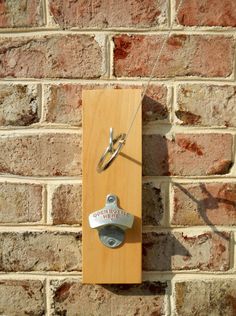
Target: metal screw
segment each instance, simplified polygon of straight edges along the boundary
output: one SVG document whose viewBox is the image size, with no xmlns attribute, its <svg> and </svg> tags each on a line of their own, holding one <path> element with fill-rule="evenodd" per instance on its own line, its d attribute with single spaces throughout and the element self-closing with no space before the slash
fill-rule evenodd
<svg viewBox="0 0 236 316">
<path fill-rule="evenodd" d="M 111 194 L 108 198 L 108 202 L 113 203 L 115 201 L 115 197 L 112 195 Z"/>
<path fill-rule="evenodd" d="M 114 241 L 116 240 L 110 239 L 108 242 L 108 243 L 110 246 L 114 246 L 116 242 Z"/>
</svg>

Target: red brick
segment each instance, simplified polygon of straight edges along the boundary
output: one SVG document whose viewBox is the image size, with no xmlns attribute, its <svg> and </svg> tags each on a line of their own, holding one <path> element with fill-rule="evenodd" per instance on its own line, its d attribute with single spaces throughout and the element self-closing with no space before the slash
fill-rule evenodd
<svg viewBox="0 0 236 316">
<path fill-rule="evenodd" d="M 18 223 L 37 222 L 41 220 L 42 216 L 42 191 L 43 189 L 41 185 L 32 184 L 14 183 L 0 183 L 0 223 Z"/>
<path fill-rule="evenodd" d="M 149 84 L 145 95 L 143 99 L 142 106 L 142 118 L 144 123 L 148 122 L 157 121 L 161 121 L 168 120 L 169 115 L 168 94 L 167 89 L 168 88 L 163 85 L 161 85 Z M 141 88 L 145 90 L 145 86 Z"/>
<path fill-rule="evenodd" d="M 31 84 L 26 85 L 14 84 L 15 85 L 9 84 L 0 84 L 0 126 L 28 126 L 34 123 L 39 122 L 39 86 Z"/>
<path fill-rule="evenodd" d="M 162 53 L 158 64 L 153 72 L 153 68 L 165 37 L 161 35 L 130 35 L 123 34 L 114 37 L 114 74 L 118 77 L 137 77 L 141 76 L 148 77 L 151 75 L 155 77 L 196 76 L 201 77 L 227 77 L 231 75 L 233 70 L 234 48 L 234 41 L 232 37 L 217 35 L 172 35 L 168 40 Z"/>
<path fill-rule="evenodd" d="M 213 233 L 211 232 L 185 234 L 187 233 L 160 233 L 152 232 L 143 234 L 143 271 L 160 271 L 183 270 L 221 271 L 227 271 L 230 267 L 230 237 L 228 233 L 224 232 Z"/>
<path fill-rule="evenodd" d="M 132 27 L 138 27 L 145 28 L 156 27 L 160 25 L 166 25 L 167 19 L 167 4 L 166 0 L 145 0 L 141 1 L 135 0 L 124 0 L 107 2 L 107 0 L 98 0 L 92 3 L 86 0 L 77 0 L 68 2 L 67 0 L 49 0 L 50 12 L 55 22 L 63 28 L 73 27 L 84 28 L 93 28 L 97 29 L 106 28 L 125 27 L 123 28 Z"/>
<path fill-rule="evenodd" d="M 145 225 L 158 226 L 162 223 L 165 212 L 165 191 L 163 186 L 162 185 L 158 185 L 152 182 L 148 182 L 143 184 L 142 193 L 142 224 Z"/>
<path fill-rule="evenodd" d="M 66 314 L 71 316 L 84 315 L 110 315 L 114 316 L 133 315 L 152 315 L 165 316 L 165 304 L 167 284 L 158 282 L 144 282 L 139 285 L 124 284 L 120 285 L 90 285 L 82 284 L 75 280 L 67 279 L 63 281 L 51 281 L 51 286 L 53 302 L 52 303 L 53 315 L 63 315 L 66 310 Z"/>
<path fill-rule="evenodd" d="M 66 124 L 70 125 L 81 126 L 82 124 L 82 92 L 83 86 L 80 84 L 60 84 L 58 85 L 46 85 L 44 93 L 45 93 L 45 121 L 48 123 Z"/>
<path fill-rule="evenodd" d="M 0 271 L 10 272 L 27 271 L 76 271 L 81 270 L 81 233 L 54 232 L 44 231 L 42 232 L 4 232 L 0 233 L 0 255 L 1 259 L 0 264 Z"/>
<path fill-rule="evenodd" d="M 211 183 L 189 184 L 179 184 L 177 183 L 173 185 L 174 212 L 172 220 L 172 225 L 185 225 L 189 226 L 194 225 L 236 225 L 236 184 L 232 183 Z"/>
<path fill-rule="evenodd" d="M 178 92 L 177 103 L 177 108 L 175 112 L 177 117 L 181 122 L 179 123 L 185 125 L 216 126 L 236 127 L 236 86 L 228 85 L 221 86 L 217 85 L 193 84 L 185 84 L 179 86 Z"/>
<path fill-rule="evenodd" d="M 144 86 L 142 85 L 106 84 L 90 84 L 86 85 L 76 84 L 61 84 L 57 85 L 46 85 L 45 92 L 45 122 L 49 123 L 66 124 L 78 126 L 82 126 L 82 89 L 103 89 L 107 87 L 120 89 L 131 88 L 140 88 L 143 92 Z M 169 111 L 168 100 L 168 93 L 166 85 L 160 85 L 150 84 L 147 90 L 142 103 L 143 121 L 145 123 L 152 121 L 162 120 L 168 120 Z"/>
<path fill-rule="evenodd" d="M 0 74 L 1 78 L 7 77 L 20 78 L 97 78 L 101 76 L 103 72 L 103 49 L 93 36 L 85 35 L 47 35 L 49 36 L 25 37 L 2 37 L 0 40 L 0 59 L 1 57 Z"/>
<path fill-rule="evenodd" d="M 0 294 L 1 292 L 0 301 L 0 310 L 2 315 L 8 316 L 27 315 L 36 316 L 45 315 L 44 296 L 45 295 L 44 286 L 42 282 L 38 280 L 17 280 L 11 279 L 7 280 L 3 278 L 0 282 Z"/>
<path fill-rule="evenodd" d="M 82 184 L 61 184 L 53 190 L 52 199 L 52 216 L 53 224 L 57 225 L 66 224 L 70 225 L 77 224 L 82 225 Z"/>
<path fill-rule="evenodd" d="M 204 280 L 194 280 L 178 282 L 175 285 L 175 296 L 176 316 L 191 316 L 210 315 L 214 316 L 219 315 L 232 316 L 236 314 L 236 308 L 235 304 L 236 298 L 236 280 L 232 278 L 219 279 L 211 280 L 205 277 L 204 276 Z"/>
<path fill-rule="evenodd" d="M 41 0 L 19 0 L 15 1 L 11 0 L 5 0 L 0 2 L 0 28 L 15 27 L 27 27 L 40 26 L 44 25 L 42 2 Z"/>
<path fill-rule="evenodd" d="M 211 133 L 207 134 L 176 134 L 173 140 L 166 139 L 165 136 L 157 135 L 143 135 L 143 173 L 145 176 L 158 175 L 164 175 L 195 176 L 219 174 L 226 174 L 230 172 L 230 168 L 232 164 L 232 135 L 228 134 L 220 134 Z"/>
<path fill-rule="evenodd" d="M 178 20 L 181 25 L 190 26 L 220 26 L 225 27 L 229 26 L 236 27 L 236 4 L 235 0 L 194 0 L 188 1 L 190 0 L 183 0 L 183 1 L 179 10 L 178 16 Z M 179 0 L 177 0 L 176 6 L 177 8 L 179 4 Z"/>
<path fill-rule="evenodd" d="M 11 174 L 25 176 L 78 176 L 81 172 L 81 137 L 79 134 L 53 133 L 47 134 L 42 132 L 41 134 L 23 135 L 16 136 L 13 134 L 9 136 L 5 135 L 0 137 L 0 173 L 5 174 Z"/>
</svg>

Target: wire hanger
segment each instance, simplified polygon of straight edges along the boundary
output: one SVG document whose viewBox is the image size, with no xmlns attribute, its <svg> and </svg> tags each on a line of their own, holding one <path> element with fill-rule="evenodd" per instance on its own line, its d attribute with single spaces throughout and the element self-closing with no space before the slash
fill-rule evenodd
<svg viewBox="0 0 236 316">
<path fill-rule="evenodd" d="M 98 163 L 97 168 L 97 172 L 101 172 L 107 169 L 114 161 L 118 156 L 126 142 L 134 123 L 138 113 L 141 107 L 146 93 L 149 85 L 153 79 L 154 75 L 154 73 L 159 63 L 161 55 L 168 40 L 172 31 L 174 24 L 181 6 L 183 2 L 183 0 L 181 0 L 177 8 L 175 15 L 175 17 L 172 22 L 170 26 L 170 28 L 164 40 L 157 56 L 154 62 L 152 70 L 149 79 L 143 89 L 141 96 L 141 100 L 135 111 L 130 124 L 126 133 L 119 134 L 114 140 L 113 137 L 113 130 L 112 126 L 110 129 L 109 140 L 109 144 L 108 146 L 103 153 Z M 110 158 L 106 163 L 105 161 L 110 154 Z M 115 150 L 114 146 L 118 143 L 117 147 Z"/>
</svg>

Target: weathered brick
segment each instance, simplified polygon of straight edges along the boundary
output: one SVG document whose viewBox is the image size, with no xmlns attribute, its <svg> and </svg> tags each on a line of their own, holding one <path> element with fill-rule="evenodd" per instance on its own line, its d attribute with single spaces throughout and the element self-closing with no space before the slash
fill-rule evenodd
<svg viewBox="0 0 236 316">
<path fill-rule="evenodd" d="M 26 126 L 30 125 L 39 121 L 39 89 L 37 85 L 19 85 L 21 84 L 14 85 L 10 84 L 8 85 L 0 84 L 0 126 L 6 126 L 10 125 L 15 126 Z"/>
<path fill-rule="evenodd" d="M 82 126 L 82 92 L 83 86 L 80 84 L 60 84 L 58 85 L 46 85 L 44 93 L 45 95 L 45 102 L 44 106 L 45 110 L 45 121 L 48 123 L 68 124 L 69 125 Z"/>
<path fill-rule="evenodd" d="M 166 0 L 145 0 L 141 1 L 135 0 L 127 0 L 113 1 L 109 3 L 105 0 L 99 0 L 92 4 L 88 1 L 84 0 L 76 0 L 72 2 L 68 2 L 67 0 L 50 0 L 49 2 L 51 14 L 55 22 L 63 28 L 73 27 L 86 28 L 98 28 L 131 27 L 138 27 L 145 28 L 156 27 L 160 25 L 166 25 L 167 21 L 167 4 Z"/>
<path fill-rule="evenodd" d="M 1 149 L 0 154 L 0 173 L 27 176 L 75 176 L 81 174 L 81 136 L 77 134 L 55 133 L 46 134 L 42 133 L 41 134 L 23 135 L 5 135 L 0 137 L 0 145 Z"/>
<path fill-rule="evenodd" d="M 215 271 L 227 271 L 230 266 L 229 242 L 230 238 L 229 233 L 223 232 L 214 233 L 210 232 L 206 232 L 199 234 L 189 234 L 174 232 L 176 233 L 161 233 L 151 232 L 143 234 L 143 270 L 150 271 L 190 270 Z"/>
<path fill-rule="evenodd" d="M 44 296 L 44 286 L 42 282 L 38 280 L 4 280 L 0 280 L 0 311 L 2 315 L 7 316 L 21 316 L 25 315 L 36 316 L 41 316 L 45 315 Z"/>
<path fill-rule="evenodd" d="M 42 232 L 2 232 L 0 235 L 0 271 L 10 272 L 11 271 L 15 272 L 20 271 L 76 271 L 81 269 L 81 233 L 50 232 L 46 231 Z"/>
<path fill-rule="evenodd" d="M 166 86 L 162 85 L 149 84 L 142 102 L 142 118 L 144 123 L 154 121 L 159 121 L 168 120 L 169 112 L 168 95 Z M 144 88 L 142 85 L 142 89 L 145 89 L 145 85 Z"/>
<path fill-rule="evenodd" d="M 102 286 L 98 285 L 86 285 L 74 280 L 68 279 L 62 282 L 54 281 L 51 282 L 51 286 L 53 301 L 52 305 L 53 315 L 64 315 L 65 311 L 67 315 L 73 316 L 82 315 L 97 315 L 95 316 L 108 315 L 121 316 L 125 315 L 129 316 L 138 315 L 165 315 L 165 296 L 167 284 L 158 282 L 144 282 L 140 285 L 106 285 Z"/>
<path fill-rule="evenodd" d="M 185 84 L 180 86 L 178 90 L 177 107 L 175 113 L 178 119 L 182 120 L 181 124 L 186 125 L 216 126 L 225 126 L 236 127 L 236 86 L 224 85 L 224 86 L 197 84 Z"/>
<path fill-rule="evenodd" d="M 232 148 L 232 135 L 228 134 L 222 134 L 211 133 L 207 134 L 176 134 L 173 140 L 170 140 L 160 135 L 143 135 L 143 175 L 166 175 L 195 176 L 202 175 L 227 174 L 230 170 L 232 163 L 232 156 L 231 152 Z"/>
<path fill-rule="evenodd" d="M 42 217 L 42 189 L 43 189 L 41 185 L 31 184 L 9 183 L 0 183 L 0 223 L 14 223 L 35 222 L 40 221 Z"/>
<path fill-rule="evenodd" d="M 64 224 L 69 224 L 67 225 L 76 224 L 82 225 L 82 188 L 81 184 L 63 184 L 58 186 L 57 186 L 53 192 L 52 197 L 52 216 L 53 224 L 57 225 Z"/>
<path fill-rule="evenodd" d="M 78 84 L 61 84 L 57 85 L 46 85 L 45 90 L 45 122 L 50 123 L 66 124 L 80 126 L 82 125 L 82 89 L 103 89 L 107 87 L 119 89 L 132 88 L 137 88 L 144 89 L 143 85 L 105 84 L 107 85 L 91 84 L 84 85 Z M 144 123 L 152 121 L 163 120 L 167 120 L 169 111 L 167 87 L 163 85 L 150 84 L 144 97 L 142 105 L 143 119 Z"/>
<path fill-rule="evenodd" d="M 151 75 L 155 77 L 195 76 L 202 77 L 227 77 L 232 74 L 234 53 L 234 43 L 233 38 L 220 35 L 215 36 L 205 35 L 188 35 L 184 34 L 178 35 L 173 35 L 168 39 L 165 47 L 162 53 L 157 67 L 153 70 L 156 59 L 165 37 L 160 35 L 130 35 L 123 34 L 114 37 L 114 74 L 118 77 L 137 77 L 142 76 L 147 77 Z"/>
<path fill-rule="evenodd" d="M 19 37 L 2 37 L 0 40 L 0 57 L 1 61 L 0 68 L 0 78 L 10 77 L 17 78 L 95 78 L 100 77 L 103 73 L 103 49 L 102 45 L 103 37 L 100 37 L 97 41 L 94 36 L 84 35 L 47 35 L 49 36 Z"/>
<path fill-rule="evenodd" d="M 0 28 L 15 27 L 27 27 L 40 26 L 45 25 L 43 15 L 42 0 L 20 0 L 16 1 L 12 0 L 5 0 L 0 2 Z"/>
<path fill-rule="evenodd" d="M 201 316 L 210 315 L 214 316 L 221 315 L 234 316 L 236 313 L 236 307 L 235 303 L 236 299 L 236 279 L 221 279 L 211 280 L 204 278 L 204 280 L 198 280 L 177 282 L 175 285 L 175 296 L 176 316 Z"/>
<path fill-rule="evenodd" d="M 174 183 L 173 188 L 174 195 L 173 198 L 174 200 L 172 224 L 176 225 L 236 225 L 236 184 L 232 183 L 211 183 L 189 184 L 182 184 Z"/>
<path fill-rule="evenodd" d="M 163 220 L 165 209 L 165 204 L 164 191 L 163 187 L 152 182 L 148 182 L 143 184 L 142 195 L 142 210 L 143 214 L 142 217 L 142 221 L 143 225 L 150 225 L 154 226 L 161 225 L 162 220 Z"/>
<path fill-rule="evenodd" d="M 192 1 L 187 0 L 183 0 L 183 1 L 179 9 L 179 12 L 177 16 L 178 21 L 181 25 L 190 26 L 220 26 L 225 27 L 229 26 L 236 27 L 236 4 L 235 0 L 190 0 Z M 176 8 L 179 4 L 179 0 L 176 0 Z"/>
</svg>

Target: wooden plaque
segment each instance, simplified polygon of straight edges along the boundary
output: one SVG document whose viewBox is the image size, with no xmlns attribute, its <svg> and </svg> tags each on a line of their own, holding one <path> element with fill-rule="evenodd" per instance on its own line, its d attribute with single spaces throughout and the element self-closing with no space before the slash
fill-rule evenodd
<svg viewBox="0 0 236 316">
<path fill-rule="evenodd" d="M 121 133 L 126 133 L 130 125 L 134 114 L 141 101 L 141 89 L 98 89 L 96 90 L 83 90 L 82 96 L 83 104 L 83 233 L 82 237 L 83 245 L 82 249 L 83 261 L 83 283 L 111 284 L 114 283 L 141 283 L 141 208 L 142 203 L 141 199 L 142 187 L 142 135 L 141 108 L 139 111 L 126 143 L 120 154 L 108 169 L 101 173 L 96 172 L 98 162 L 102 154 L 109 143 L 109 130 L 111 126 L 114 130 L 114 137 Z M 111 193 L 117 195 L 119 199 L 119 207 L 135 216 L 133 227 L 125 232 L 125 241 L 120 247 L 112 249 L 105 246 L 100 241 L 97 230 L 89 227 L 88 217 L 90 213 L 103 208 L 105 204 L 106 196 Z"/>
</svg>

